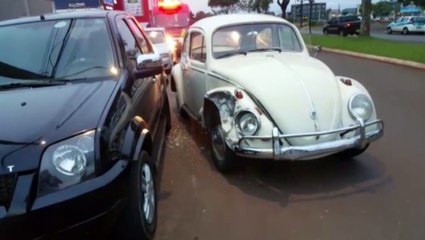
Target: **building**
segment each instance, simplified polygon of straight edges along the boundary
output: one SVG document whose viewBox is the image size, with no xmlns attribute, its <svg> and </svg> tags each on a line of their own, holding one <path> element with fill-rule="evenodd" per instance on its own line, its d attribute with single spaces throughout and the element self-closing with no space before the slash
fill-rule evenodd
<svg viewBox="0 0 425 240">
<path fill-rule="evenodd" d="M 311 18 L 312 21 L 317 21 L 326 20 L 326 3 L 315 3 L 311 4 L 312 7 Z M 291 11 L 290 16 L 296 21 L 301 18 L 301 4 L 294 4 L 292 5 L 291 6 Z M 302 15 L 304 19 L 308 19 L 310 15 L 310 4 L 309 4 L 307 0 L 302 6 Z"/>
<path fill-rule="evenodd" d="M 0 20 L 12 19 L 15 18 L 34 15 L 39 15 L 53 12 L 52 11 L 52 0 L 0 0 Z"/>
</svg>

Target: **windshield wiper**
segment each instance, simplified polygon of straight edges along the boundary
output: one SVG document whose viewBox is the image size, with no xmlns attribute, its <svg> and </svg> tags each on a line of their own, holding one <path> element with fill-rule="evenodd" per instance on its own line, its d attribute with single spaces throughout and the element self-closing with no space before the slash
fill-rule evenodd
<svg viewBox="0 0 425 240">
<path fill-rule="evenodd" d="M 252 49 L 246 52 L 258 52 L 273 51 L 278 51 L 280 54 L 282 51 L 282 49 L 281 48 L 273 47 L 271 48 L 266 48 Z"/>
<path fill-rule="evenodd" d="M 29 81 L 21 82 L 13 82 L 6 84 L 0 85 L 0 90 L 12 89 L 17 88 L 32 88 L 50 86 L 54 86 L 67 84 L 68 81 L 60 80 L 35 80 L 37 81 L 33 81 L 27 82 Z"/>
<path fill-rule="evenodd" d="M 93 70 L 98 69 L 108 69 L 107 67 L 103 66 L 92 66 L 94 67 L 89 67 L 79 71 L 63 76 L 62 76 L 59 78 L 54 79 L 58 81 L 60 80 L 63 81 L 63 80 L 67 81 L 67 80 L 71 81 L 71 79 L 67 79 L 70 77 Z M 84 79 L 86 79 L 85 77 Z"/>
<path fill-rule="evenodd" d="M 245 51 L 235 51 L 237 52 L 232 52 L 221 55 L 217 57 L 216 58 L 218 59 L 232 56 L 237 55 L 247 55 L 247 52 Z"/>
</svg>

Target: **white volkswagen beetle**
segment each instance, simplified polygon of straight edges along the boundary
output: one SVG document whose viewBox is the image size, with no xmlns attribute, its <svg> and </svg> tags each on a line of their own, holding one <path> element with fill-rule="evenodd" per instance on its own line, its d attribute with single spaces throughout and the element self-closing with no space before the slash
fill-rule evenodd
<svg viewBox="0 0 425 240">
<path fill-rule="evenodd" d="M 383 122 L 378 119 L 372 99 L 366 89 L 357 81 L 348 77 L 336 76 L 324 63 L 310 56 L 307 48 L 297 28 L 285 20 L 276 17 L 254 14 L 237 14 L 210 17 L 199 21 L 192 25 L 186 34 L 180 62 L 172 68 L 172 90 L 176 92 L 177 108 L 197 120 L 210 131 L 213 161 L 217 169 L 223 172 L 231 170 L 235 165 L 235 156 L 281 160 L 305 160 L 318 158 L 338 153 L 351 157 L 360 154 L 368 147 L 369 143 L 381 137 L 383 133 Z"/>
</svg>

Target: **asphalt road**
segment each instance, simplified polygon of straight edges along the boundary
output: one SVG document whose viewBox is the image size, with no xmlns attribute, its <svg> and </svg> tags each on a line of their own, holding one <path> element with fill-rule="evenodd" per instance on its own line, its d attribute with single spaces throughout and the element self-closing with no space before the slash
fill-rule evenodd
<svg viewBox="0 0 425 240">
<path fill-rule="evenodd" d="M 371 145 L 365 153 L 354 159 L 324 159 L 306 162 L 269 162 L 249 160 L 234 174 L 225 177 L 212 167 L 207 135 L 194 120 L 183 120 L 177 117 L 174 94 L 170 94 L 173 127 L 167 141 L 160 187 L 159 215 L 156 239 L 214 240 L 221 239 L 249 240 L 270 239 L 296 239 L 357 240 L 361 239 L 388 240 L 396 239 L 423 240 L 425 235 L 423 224 L 425 220 L 425 113 L 423 105 L 425 101 L 425 72 L 415 69 L 322 52 L 318 56 L 338 74 L 343 74 L 360 80 L 368 89 L 374 98 L 379 117 L 385 120 L 385 134 L 383 138 Z"/>
</svg>

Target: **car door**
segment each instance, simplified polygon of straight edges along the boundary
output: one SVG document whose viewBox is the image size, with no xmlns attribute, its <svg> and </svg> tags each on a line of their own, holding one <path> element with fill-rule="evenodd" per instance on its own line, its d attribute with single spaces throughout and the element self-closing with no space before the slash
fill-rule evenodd
<svg viewBox="0 0 425 240">
<path fill-rule="evenodd" d="M 186 38 L 187 44 L 187 52 L 185 51 L 185 57 L 183 64 L 181 65 L 183 69 L 184 83 L 185 92 L 184 93 L 184 100 L 191 113 L 198 117 L 201 108 L 203 103 L 203 99 L 206 92 L 206 83 L 207 65 L 206 58 L 207 60 L 206 44 L 204 35 L 202 31 L 198 30 L 191 30 Z"/>
<path fill-rule="evenodd" d="M 120 43 L 125 64 L 125 68 L 129 71 L 128 80 L 124 89 L 127 95 L 128 101 L 132 106 L 130 110 L 129 117 L 133 118 L 133 117 L 138 116 L 142 118 L 149 126 L 153 128 L 157 119 L 159 114 L 158 95 L 158 90 L 156 76 L 149 76 L 142 78 L 136 78 L 132 73 L 137 64 L 136 61 L 136 57 L 141 54 L 149 54 L 152 50 L 148 47 L 140 44 L 139 37 L 133 29 L 131 19 L 126 17 L 117 17 L 116 22 L 117 30 L 121 39 Z"/>
<path fill-rule="evenodd" d="M 336 33 L 338 32 L 338 28 L 337 23 L 338 23 L 337 18 L 333 17 L 335 18 L 333 18 L 329 21 L 328 32 L 331 33 Z"/>
</svg>

